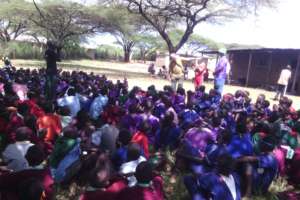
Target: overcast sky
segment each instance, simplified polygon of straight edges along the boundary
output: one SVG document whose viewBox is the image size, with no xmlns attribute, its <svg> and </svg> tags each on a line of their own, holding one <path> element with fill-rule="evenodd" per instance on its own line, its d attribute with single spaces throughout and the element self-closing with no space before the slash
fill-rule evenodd
<svg viewBox="0 0 300 200">
<path fill-rule="evenodd" d="M 300 10 L 300 0 L 281 0 L 276 9 L 267 9 L 261 10 L 257 16 L 251 15 L 246 19 L 233 21 L 222 25 L 202 24 L 197 27 L 194 32 L 203 36 L 208 37 L 219 42 L 228 43 L 255 44 L 267 47 L 282 48 L 300 48 Z M 91 45 L 108 44 L 113 42 L 113 38 L 108 36 L 104 37 L 102 36 L 97 36 L 91 40 Z"/>
<path fill-rule="evenodd" d="M 246 19 L 242 20 L 237 20 L 233 22 L 222 25 L 210 25 L 204 24 L 197 27 L 195 32 L 200 34 L 211 38 L 217 41 L 228 43 L 256 44 L 268 47 L 289 48 L 300 48 L 300 29 L 299 24 L 300 14 L 299 10 L 300 6 L 300 0 L 281 0 L 277 8 L 275 9 L 265 9 L 260 12 L 258 16 L 255 17 L 254 15 L 250 16 Z"/>
</svg>

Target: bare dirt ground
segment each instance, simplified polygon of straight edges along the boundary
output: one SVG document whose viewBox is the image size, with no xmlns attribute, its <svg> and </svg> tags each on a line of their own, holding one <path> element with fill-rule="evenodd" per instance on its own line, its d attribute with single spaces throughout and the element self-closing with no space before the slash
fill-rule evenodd
<svg viewBox="0 0 300 200">
<path fill-rule="evenodd" d="M 76 60 L 72 61 L 65 61 L 58 64 L 60 68 L 63 68 L 63 70 L 73 70 L 91 72 L 102 74 L 104 74 L 110 79 L 114 81 L 123 79 L 126 77 L 129 83 L 129 87 L 138 86 L 146 90 L 148 86 L 153 85 L 158 89 L 162 89 L 164 85 L 168 85 L 171 83 L 169 81 L 156 77 L 152 77 L 148 74 L 147 70 L 148 66 L 142 63 L 129 63 L 127 64 L 115 62 L 109 62 L 86 60 Z M 245 90 L 249 91 L 253 100 L 255 100 L 259 94 L 265 94 L 268 100 L 270 100 L 271 104 L 277 103 L 272 100 L 276 92 L 272 92 L 261 89 L 255 88 L 249 88 L 238 86 L 226 85 L 224 91 L 226 93 L 233 93 L 238 90 Z M 29 68 L 45 67 L 45 61 L 25 60 L 12 60 L 13 64 L 17 67 Z M 300 109 L 300 96 L 287 95 L 293 100 L 295 109 Z M 191 80 L 184 81 L 184 88 L 187 90 L 194 90 L 193 84 Z M 213 83 L 204 83 L 207 89 L 208 90 L 213 88 Z"/>
</svg>

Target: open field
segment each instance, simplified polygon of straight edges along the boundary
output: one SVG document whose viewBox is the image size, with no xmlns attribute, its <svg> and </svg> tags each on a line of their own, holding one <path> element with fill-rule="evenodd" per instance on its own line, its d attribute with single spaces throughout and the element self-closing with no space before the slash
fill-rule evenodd
<svg viewBox="0 0 300 200">
<path fill-rule="evenodd" d="M 66 61 L 59 63 L 59 67 L 65 70 L 73 70 L 91 72 L 102 74 L 104 74 L 110 79 L 114 81 L 120 79 L 122 80 L 125 76 L 128 80 L 130 87 L 138 86 L 144 89 L 153 84 L 159 89 L 162 89 L 164 85 L 170 84 L 169 81 L 158 78 L 154 78 L 149 75 L 147 71 L 147 65 L 140 63 L 131 63 L 127 64 L 114 62 L 109 62 L 86 60 L 77 60 L 73 61 Z M 252 99 L 256 99 L 259 94 L 265 94 L 267 98 L 272 104 L 277 103 L 272 100 L 275 94 L 272 92 L 260 89 L 254 88 L 248 88 L 229 85 L 225 85 L 225 92 L 233 93 L 237 90 L 241 89 L 249 91 Z M 45 67 L 45 61 L 27 60 L 12 60 L 13 64 L 18 67 L 29 68 L 27 67 L 34 68 Z M 294 102 L 294 106 L 296 109 L 300 109 L 300 96 L 289 96 Z M 184 88 L 187 90 L 193 90 L 194 88 L 192 81 L 190 80 L 184 82 Z M 211 83 L 205 83 L 206 89 L 211 89 L 214 85 Z"/>
</svg>

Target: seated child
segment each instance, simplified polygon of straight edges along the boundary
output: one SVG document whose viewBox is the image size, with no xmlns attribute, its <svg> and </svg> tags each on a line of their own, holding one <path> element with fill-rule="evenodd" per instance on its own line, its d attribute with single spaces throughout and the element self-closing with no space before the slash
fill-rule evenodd
<svg viewBox="0 0 300 200">
<path fill-rule="evenodd" d="M 119 132 L 119 137 L 118 135 L 117 143 L 119 146 L 119 147 L 113 155 L 112 157 L 112 161 L 114 165 L 114 166 L 118 171 L 120 167 L 120 166 L 127 161 L 127 158 L 128 146 L 130 142 L 132 137 L 130 132 L 129 131 L 124 129 Z"/>
<path fill-rule="evenodd" d="M 236 174 L 232 173 L 234 165 L 234 161 L 232 157 L 228 154 L 223 154 L 218 157 L 217 167 L 215 172 L 208 173 L 201 176 L 195 178 L 191 176 L 187 176 L 184 181 L 187 188 L 193 200 L 203 200 L 207 199 L 218 200 L 241 200 L 240 185 L 239 178 Z"/>
<path fill-rule="evenodd" d="M 41 148 L 33 144 L 28 150 L 25 157 L 29 165 L 29 167 L 21 171 L 12 173 L 5 173 L 0 176 L 0 189 L 3 199 L 13 199 L 10 197 L 18 195 L 18 189 L 20 188 L 20 184 L 25 181 L 33 178 L 41 182 L 42 186 L 43 186 L 45 195 L 44 194 L 45 199 L 52 199 L 53 191 L 53 184 L 54 182 L 51 176 L 49 168 L 44 168 L 42 164 L 45 158 L 45 154 Z"/>
<path fill-rule="evenodd" d="M 102 156 L 98 159 L 98 162 L 96 166 L 92 171 L 90 174 L 89 179 L 89 186 L 85 192 L 80 196 L 79 200 L 99 200 L 97 199 L 106 200 L 115 200 L 119 192 L 123 189 L 127 187 L 127 181 L 121 178 L 112 178 L 112 167 L 109 161 L 107 156 L 103 156 L 105 157 L 103 159 Z"/>
<path fill-rule="evenodd" d="M 130 144 L 128 147 L 127 158 L 127 162 L 123 163 L 120 167 L 119 172 L 120 175 L 127 177 L 129 184 L 127 184 L 131 187 L 135 185 L 136 185 L 137 181 L 135 177 L 134 178 L 134 174 L 139 163 L 140 163 L 147 160 L 142 156 L 140 146 L 137 144 Z"/>
<path fill-rule="evenodd" d="M 7 165 L 8 169 L 10 169 L 14 171 L 20 171 L 25 169 L 28 167 L 28 163 L 26 159 L 25 160 L 25 155 L 30 147 L 34 145 L 29 140 L 29 138 L 32 133 L 31 129 L 30 129 L 26 127 L 21 127 L 16 130 L 16 142 L 12 144 L 9 144 L 5 149 L 2 154 L 4 161 Z"/>
<path fill-rule="evenodd" d="M 163 186 L 163 182 L 162 177 L 158 176 L 154 176 L 152 167 L 150 163 L 145 161 L 146 162 L 141 162 L 137 167 L 136 169 L 135 176 L 137 180 L 137 185 L 133 187 L 126 188 L 120 192 L 117 198 L 119 200 L 129 200 L 127 199 L 134 200 L 162 200 L 164 199 Z"/>
</svg>

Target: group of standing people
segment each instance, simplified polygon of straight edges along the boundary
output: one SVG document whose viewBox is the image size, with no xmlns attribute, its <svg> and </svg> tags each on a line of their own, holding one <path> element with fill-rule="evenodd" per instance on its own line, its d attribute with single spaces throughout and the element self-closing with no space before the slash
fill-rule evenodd
<svg viewBox="0 0 300 200">
<path fill-rule="evenodd" d="M 231 68 L 230 62 L 226 56 L 226 48 L 221 48 L 218 52 L 218 60 L 215 69 L 213 73 L 214 77 L 214 89 L 218 91 L 221 95 L 223 92 L 225 83 L 229 75 Z M 174 91 L 178 89 L 178 88 L 183 87 L 184 73 L 184 67 L 182 63 L 183 59 L 188 61 L 192 59 L 183 58 L 175 54 L 171 54 L 171 61 L 169 70 L 170 70 L 171 85 Z M 288 86 L 290 80 L 292 76 L 291 67 L 292 66 L 288 65 L 282 69 L 279 78 L 277 82 L 276 93 L 274 100 L 278 100 L 285 96 Z M 204 80 L 204 76 L 208 70 L 205 62 L 201 62 L 194 65 L 194 70 L 195 74 L 194 81 L 195 90 L 199 89 L 202 85 Z"/>
<path fill-rule="evenodd" d="M 228 69 L 230 69 L 230 64 L 227 57 L 226 56 L 226 50 L 226 48 L 219 49 L 218 54 L 219 52 L 219 57 L 215 70 L 213 74 L 215 78 L 214 81 L 214 89 L 215 89 L 221 94 L 223 93 L 224 87 L 226 80 L 228 72 Z M 188 61 L 192 59 L 187 58 L 183 58 L 175 54 L 171 54 L 170 58 L 171 58 L 170 66 L 169 68 L 170 72 L 171 84 L 173 90 L 177 90 L 179 87 L 183 87 L 183 83 L 184 69 L 182 62 L 183 60 L 187 60 Z M 204 76 L 207 71 L 207 67 L 205 63 L 203 62 L 198 63 L 195 66 L 195 74 L 194 83 L 195 89 L 199 88 L 203 83 L 204 79 Z"/>
</svg>

